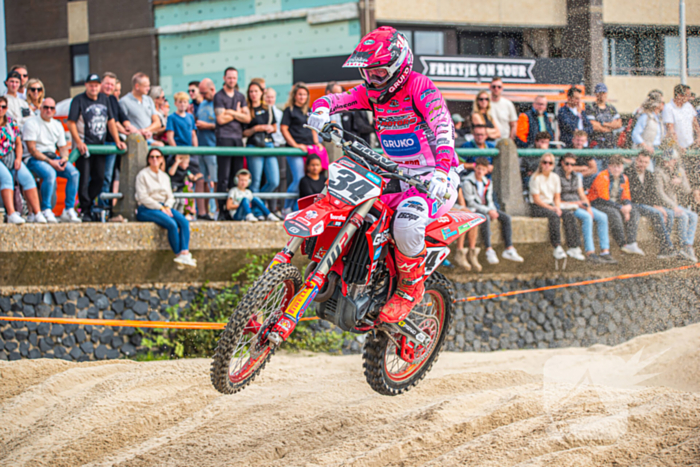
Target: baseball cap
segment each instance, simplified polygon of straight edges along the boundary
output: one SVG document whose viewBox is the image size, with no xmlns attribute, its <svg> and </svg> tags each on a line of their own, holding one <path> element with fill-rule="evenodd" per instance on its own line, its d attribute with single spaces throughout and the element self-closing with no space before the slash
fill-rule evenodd
<svg viewBox="0 0 700 467">
<path fill-rule="evenodd" d="M 20 80 L 21 82 L 21 75 L 16 71 L 11 71 L 7 76 L 6 81 L 10 79 L 11 78 L 15 78 Z"/>
<path fill-rule="evenodd" d="M 456 113 L 454 114 L 452 114 L 452 119 L 454 123 L 464 122 L 465 121 L 464 119 L 460 114 Z"/>
<path fill-rule="evenodd" d="M 88 75 L 87 79 L 85 81 L 86 83 L 93 82 L 101 82 L 101 81 L 98 75 L 93 73 L 93 74 Z"/>
<path fill-rule="evenodd" d="M 607 86 L 603 83 L 599 83 L 595 85 L 594 92 L 595 94 L 600 93 L 606 93 L 609 91 L 608 90 Z"/>
</svg>

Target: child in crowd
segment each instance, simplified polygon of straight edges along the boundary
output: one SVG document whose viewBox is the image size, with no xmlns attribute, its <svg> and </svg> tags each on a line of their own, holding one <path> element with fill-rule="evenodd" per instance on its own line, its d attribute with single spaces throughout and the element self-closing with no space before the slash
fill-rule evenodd
<svg viewBox="0 0 700 467">
<path fill-rule="evenodd" d="M 251 222 L 256 222 L 260 220 L 279 221 L 280 219 L 270 212 L 263 202 L 258 198 L 253 196 L 252 192 L 248 188 L 251 181 L 251 173 L 246 169 L 241 169 L 236 174 L 236 186 L 229 191 L 226 203 L 226 207 L 232 220 L 236 221 L 245 220 Z"/>
<path fill-rule="evenodd" d="M 171 179 L 172 188 L 174 192 L 192 192 L 192 186 L 204 177 L 199 171 L 198 167 L 190 164 L 191 160 L 189 155 L 177 155 L 170 160 L 168 169 L 167 171 Z M 175 206 L 177 210 L 182 212 L 188 216 L 188 220 L 192 220 L 195 213 L 194 204 L 193 200 L 179 199 Z"/>
<path fill-rule="evenodd" d="M 307 157 L 305 168 L 305 175 L 301 180 L 299 186 L 299 197 L 302 198 L 315 194 L 321 193 L 326 184 L 326 178 L 322 173 L 323 171 L 321 159 L 315 155 L 311 155 Z"/>
</svg>

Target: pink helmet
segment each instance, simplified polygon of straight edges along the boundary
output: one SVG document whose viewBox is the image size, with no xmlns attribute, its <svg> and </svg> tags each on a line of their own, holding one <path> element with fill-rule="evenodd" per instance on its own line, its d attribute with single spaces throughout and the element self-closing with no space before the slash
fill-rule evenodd
<svg viewBox="0 0 700 467">
<path fill-rule="evenodd" d="M 384 104 L 406 83 L 412 70 L 413 56 L 406 37 L 391 26 L 383 26 L 368 34 L 363 38 L 342 67 L 358 68 L 367 88 L 370 100 L 375 103 Z"/>
</svg>

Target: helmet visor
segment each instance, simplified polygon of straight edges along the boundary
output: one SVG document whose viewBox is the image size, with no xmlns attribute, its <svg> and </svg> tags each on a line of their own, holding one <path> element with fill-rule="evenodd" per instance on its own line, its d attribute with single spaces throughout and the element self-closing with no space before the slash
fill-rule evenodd
<svg viewBox="0 0 700 467">
<path fill-rule="evenodd" d="M 375 67 L 377 68 L 360 69 L 360 73 L 366 82 L 376 87 L 380 87 L 387 83 L 391 79 L 391 74 L 388 67 Z"/>
</svg>

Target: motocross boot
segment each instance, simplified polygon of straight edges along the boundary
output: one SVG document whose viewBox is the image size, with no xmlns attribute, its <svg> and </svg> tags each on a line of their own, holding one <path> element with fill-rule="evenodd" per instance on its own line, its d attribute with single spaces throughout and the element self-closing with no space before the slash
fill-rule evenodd
<svg viewBox="0 0 700 467">
<path fill-rule="evenodd" d="M 396 292 L 384 306 L 381 311 L 378 319 L 387 323 L 396 323 L 406 318 L 416 304 L 420 302 L 425 291 L 424 280 L 426 253 L 425 247 L 416 257 L 408 257 L 401 253 L 397 248 L 395 251 L 395 256 L 398 273 L 398 282 Z"/>
</svg>

